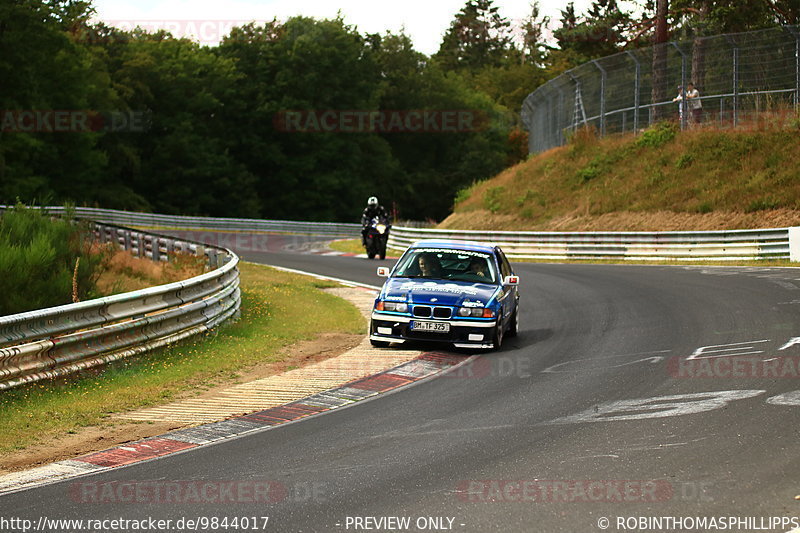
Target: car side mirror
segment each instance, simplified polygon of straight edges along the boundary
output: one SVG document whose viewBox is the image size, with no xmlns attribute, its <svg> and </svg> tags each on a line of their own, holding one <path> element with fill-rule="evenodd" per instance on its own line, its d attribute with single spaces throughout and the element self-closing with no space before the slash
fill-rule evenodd
<svg viewBox="0 0 800 533">
<path fill-rule="evenodd" d="M 519 276 L 514 275 L 510 275 L 505 277 L 503 283 L 504 285 L 517 286 L 519 283 Z"/>
<path fill-rule="evenodd" d="M 377 275 L 383 277 L 388 277 L 391 270 L 387 267 L 382 266 L 377 268 Z"/>
</svg>

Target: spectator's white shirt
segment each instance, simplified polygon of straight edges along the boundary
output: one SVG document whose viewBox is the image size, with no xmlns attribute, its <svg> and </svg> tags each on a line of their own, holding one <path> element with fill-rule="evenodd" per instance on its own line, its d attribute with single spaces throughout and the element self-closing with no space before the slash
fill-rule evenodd
<svg viewBox="0 0 800 533">
<path fill-rule="evenodd" d="M 698 109 L 702 107 L 702 104 L 700 98 L 700 93 L 695 87 L 694 89 L 687 91 L 687 102 L 690 109 Z"/>
</svg>

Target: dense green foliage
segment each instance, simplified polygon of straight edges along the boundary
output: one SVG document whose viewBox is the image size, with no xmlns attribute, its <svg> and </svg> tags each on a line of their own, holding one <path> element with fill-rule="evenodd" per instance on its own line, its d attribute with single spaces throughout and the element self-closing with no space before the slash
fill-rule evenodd
<svg viewBox="0 0 800 533">
<path fill-rule="evenodd" d="M 89 0 L 0 0 L 0 204 L 14 201 L 61 202 L 164 213 L 306 220 L 357 221 L 366 197 L 374 194 L 404 219 L 440 219 L 449 214 L 456 192 L 521 160 L 526 154 L 526 134 L 520 128 L 518 111 L 526 95 L 552 77 L 589 59 L 650 42 L 653 6 L 648 3 L 640 13 L 627 12 L 613 0 L 595 0 L 583 16 L 568 4 L 554 35 L 556 47 L 547 41 L 549 24 L 534 1 L 528 17 L 514 25 L 504 18 L 493 0 L 468 0 L 455 16 L 436 54 L 428 57 L 416 51 L 405 34 L 363 35 L 340 19 L 320 20 L 302 17 L 234 28 L 218 47 L 209 47 L 162 32 L 125 31 L 89 22 L 93 9 Z M 795 1 L 753 2 L 674 0 L 669 14 L 674 36 L 749 29 L 779 22 L 797 22 Z M 286 127 L 288 114 L 317 116 L 378 112 L 468 112 L 477 127 L 449 131 L 370 128 L 296 131 Z M 89 112 L 88 127 L 48 132 L 44 126 L 24 127 L 20 113 L 62 113 Z M 133 127 L 115 128 L 115 117 L 134 117 Z"/>
<path fill-rule="evenodd" d="M 73 299 L 73 279 L 77 262 L 77 295 L 79 299 L 93 296 L 94 286 L 103 258 L 102 254 L 89 254 L 88 245 L 84 241 L 85 228 L 70 221 L 69 217 L 51 220 L 36 210 L 18 205 L 0 215 L 0 312 L 0 316 L 71 303 Z"/>
</svg>

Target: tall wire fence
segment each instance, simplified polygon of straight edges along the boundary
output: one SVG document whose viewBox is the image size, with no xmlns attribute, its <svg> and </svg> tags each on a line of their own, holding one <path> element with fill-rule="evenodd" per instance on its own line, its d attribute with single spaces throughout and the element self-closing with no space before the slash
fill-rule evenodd
<svg viewBox="0 0 800 533">
<path fill-rule="evenodd" d="M 534 153 L 564 144 L 571 131 L 584 126 L 591 126 L 601 135 L 640 131 L 657 120 L 676 120 L 685 128 L 701 123 L 715 123 L 721 127 L 738 127 L 767 112 L 779 114 L 796 111 L 800 100 L 800 26 L 783 26 L 765 30 L 700 38 L 627 51 L 583 64 L 551 80 L 527 96 L 522 107 L 521 116 L 529 135 L 529 152 Z M 692 81 L 700 97 L 686 98 L 686 88 Z"/>
</svg>

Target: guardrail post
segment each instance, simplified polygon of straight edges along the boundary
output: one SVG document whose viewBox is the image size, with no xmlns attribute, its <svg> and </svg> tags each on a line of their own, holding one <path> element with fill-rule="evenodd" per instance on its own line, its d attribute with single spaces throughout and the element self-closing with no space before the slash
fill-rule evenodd
<svg viewBox="0 0 800 533">
<path fill-rule="evenodd" d="M 218 261 L 218 253 L 216 249 L 210 248 L 206 248 L 205 253 L 208 258 L 209 267 L 212 269 L 215 269 L 219 266 Z"/>
<path fill-rule="evenodd" d="M 800 262 L 800 227 L 790 227 L 788 231 L 789 231 L 789 241 L 790 261 L 795 262 Z"/>
</svg>

